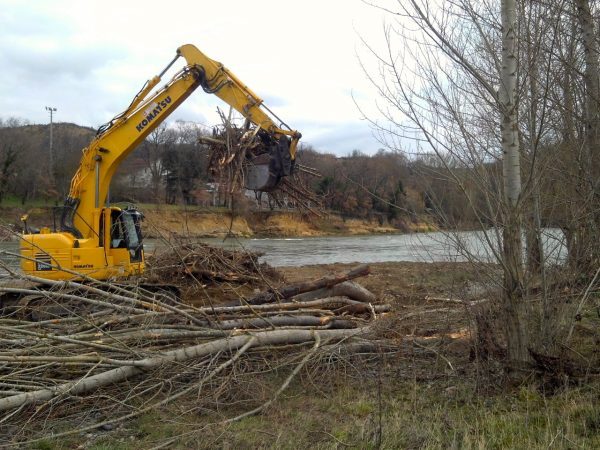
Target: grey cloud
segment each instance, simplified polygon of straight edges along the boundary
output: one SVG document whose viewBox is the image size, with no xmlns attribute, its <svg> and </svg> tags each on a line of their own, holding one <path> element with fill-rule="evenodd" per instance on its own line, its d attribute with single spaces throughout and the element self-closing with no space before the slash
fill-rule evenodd
<svg viewBox="0 0 600 450">
<path fill-rule="evenodd" d="M 35 83 L 42 79 L 44 83 L 58 78 L 77 79 L 88 77 L 96 70 L 117 59 L 125 58 L 126 54 L 124 49 L 114 46 L 108 47 L 100 43 L 82 45 L 73 24 L 52 9 L 34 8 L 27 4 L 16 3 L 0 12 L 0 28 L 3 32 L 0 36 L 0 65 L 3 69 L 0 75 L 2 85 L 16 79 L 21 83 Z"/>
<path fill-rule="evenodd" d="M 22 36 L 31 38 L 37 36 L 49 36 L 58 32 L 65 34 L 73 29 L 72 25 L 63 18 L 58 15 L 52 15 L 41 9 L 33 7 L 30 3 L 26 2 L 12 4 L 10 8 L 4 7 L 0 12 L 0 26 L 3 31 L 3 36 Z"/>
<path fill-rule="evenodd" d="M 66 120 L 85 125 L 93 125 L 90 121 L 99 119 L 96 112 L 105 109 L 103 106 L 114 102 L 114 96 L 108 95 L 102 80 L 93 72 L 102 66 L 99 61 L 105 60 L 105 56 L 93 57 L 79 56 L 77 51 L 73 52 L 66 51 L 64 56 L 53 53 L 32 57 L 32 52 L 22 56 L 13 52 L 8 58 L 5 54 L 0 56 L 0 66 L 4 68 L 0 75 L 0 86 L 12 94 L 5 97 L 5 111 L 8 115 L 26 118 L 35 122 L 45 121 L 46 115 L 43 106 L 48 105 L 58 107 L 57 120 Z"/>
<path fill-rule="evenodd" d="M 0 44 L 6 49 L 0 56 L 0 63 L 4 69 L 4 75 L 12 73 L 33 82 L 43 79 L 45 83 L 49 78 L 85 78 L 93 74 L 95 70 L 104 67 L 112 61 L 125 57 L 125 52 L 115 48 L 90 48 L 64 47 L 49 49 L 42 48 L 27 42 L 21 41 L 9 45 L 4 42 Z"/>
</svg>

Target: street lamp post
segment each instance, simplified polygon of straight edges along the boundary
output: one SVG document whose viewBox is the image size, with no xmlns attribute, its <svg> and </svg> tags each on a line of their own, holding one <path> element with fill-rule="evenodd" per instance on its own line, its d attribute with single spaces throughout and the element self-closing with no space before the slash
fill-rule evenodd
<svg viewBox="0 0 600 450">
<path fill-rule="evenodd" d="M 49 112 L 50 116 L 50 143 L 49 148 L 50 156 L 49 161 L 51 182 L 54 183 L 54 166 L 53 143 L 53 115 L 57 110 L 57 108 L 53 107 L 46 106 L 45 109 Z"/>
</svg>

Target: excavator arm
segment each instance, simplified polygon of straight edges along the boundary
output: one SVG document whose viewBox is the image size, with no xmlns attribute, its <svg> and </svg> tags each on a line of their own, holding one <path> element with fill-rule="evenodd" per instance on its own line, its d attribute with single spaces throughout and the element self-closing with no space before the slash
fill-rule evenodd
<svg viewBox="0 0 600 450">
<path fill-rule="evenodd" d="M 126 157 L 199 86 L 206 92 L 217 96 L 235 109 L 248 120 L 268 133 L 276 144 L 281 141 L 290 141 L 286 147 L 290 160 L 294 162 L 298 142 L 301 137 L 300 133 L 290 128 L 281 121 L 282 128 L 275 123 L 269 114 L 276 117 L 263 103 L 263 100 L 220 63 L 209 58 L 194 46 L 187 44 L 177 49 L 177 55 L 161 73 L 147 82 L 126 110 L 100 129 L 98 135 L 83 152 L 81 163 L 72 181 L 69 195 L 66 201 L 61 220 L 61 228 L 72 233 L 77 237 L 88 237 L 93 231 L 93 226 L 97 221 L 98 211 L 106 200 L 111 180 L 116 170 Z M 169 83 L 148 98 L 149 93 L 160 81 L 162 76 L 176 61 L 181 56 L 188 63 Z M 289 175 L 289 169 L 284 171 L 283 175 Z"/>
<path fill-rule="evenodd" d="M 245 85 L 231 72 L 220 63 L 209 58 L 194 46 L 189 44 L 178 48 L 177 53 L 185 58 L 189 66 L 196 68 L 200 74 L 201 85 L 205 92 L 214 94 L 230 105 L 251 122 L 275 136 L 289 136 L 291 140 L 289 148 L 291 159 L 295 159 L 297 144 L 302 135 L 297 131 L 293 130 L 282 121 L 264 105 L 263 100 Z M 274 123 L 271 116 L 277 118 L 284 129 Z"/>
<path fill-rule="evenodd" d="M 144 257 L 140 222 L 142 215 L 134 209 L 122 209 L 107 204 L 109 187 L 115 172 L 126 157 L 199 86 L 206 92 L 216 95 L 231 106 L 262 131 L 261 138 L 266 141 L 269 159 L 268 173 L 262 172 L 256 177 L 258 189 L 273 189 L 283 177 L 290 174 L 301 134 L 291 129 L 266 108 L 262 100 L 220 63 L 209 58 L 192 45 L 184 45 L 178 49 L 175 57 L 160 74 L 147 81 L 125 110 L 99 129 L 94 139 L 84 150 L 78 170 L 72 180 L 69 193 L 61 212 L 59 229 L 52 231 L 46 228 L 37 233 L 23 234 L 21 241 L 21 267 L 25 273 L 48 279 L 69 279 L 82 275 L 97 279 L 103 279 L 142 273 L 144 269 Z M 187 63 L 166 85 L 154 91 L 164 74 L 182 56 Z"/>
</svg>

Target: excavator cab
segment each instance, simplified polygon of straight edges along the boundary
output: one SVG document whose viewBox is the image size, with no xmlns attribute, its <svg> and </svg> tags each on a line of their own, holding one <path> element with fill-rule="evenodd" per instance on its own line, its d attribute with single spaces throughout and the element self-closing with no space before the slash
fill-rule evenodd
<svg viewBox="0 0 600 450">
<path fill-rule="evenodd" d="M 21 242 L 21 267 L 24 273 L 49 279 L 62 280 L 78 278 L 77 274 L 98 279 L 118 278 L 142 273 L 144 269 L 143 237 L 141 230 L 142 215 L 137 209 L 130 207 L 124 209 L 108 205 L 96 211 L 96 225 L 89 224 L 92 231 L 92 237 L 86 238 L 75 234 L 66 222 L 61 222 L 61 228 L 52 232 L 47 228 L 37 233 L 23 235 Z M 68 211 L 74 210 L 69 205 L 63 208 Z"/>
<path fill-rule="evenodd" d="M 101 216 L 99 238 L 101 246 L 104 246 L 107 254 L 112 257 L 116 265 L 120 264 L 139 263 L 143 262 L 143 238 L 141 230 L 141 223 L 143 219 L 143 215 L 137 209 L 130 207 L 123 209 L 115 207 L 105 208 Z M 104 236 L 104 227 L 108 225 L 110 232 L 108 236 Z M 105 224 L 108 218 L 110 223 Z"/>
</svg>

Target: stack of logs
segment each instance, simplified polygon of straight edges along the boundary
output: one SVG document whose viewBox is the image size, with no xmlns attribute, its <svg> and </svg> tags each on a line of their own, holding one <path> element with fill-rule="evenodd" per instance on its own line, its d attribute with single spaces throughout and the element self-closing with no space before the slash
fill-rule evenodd
<svg viewBox="0 0 600 450">
<path fill-rule="evenodd" d="M 206 391 L 218 375 L 228 373 L 248 350 L 267 358 L 279 348 L 304 352 L 303 364 L 317 352 L 338 352 L 366 342 L 364 338 L 376 317 L 388 310 L 387 306 L 377 304 L 375 296 L 352 280 L 370 273 L 368 266 L 360 266 L 348 272 L 324 277 L 316 280 L 269 289 L 226 305 L 195 306 L 140 289 L 104 283 L 51 282 L 51 291 L 31 287 L 27 289 L 46 296 L 48 302 L 62 302 L 61 293 L 94 307 L 93 312 L 79 313 L 74 309 L 73 314 L 35 322 L 22 319 L 17 313 L 0 318 L 0 434 L 17 436 L 10 424 L 20 417 L 26 421 L 47 420 L 51 410 L 54 416 L 87 406 L 106 411 L 106 421 L 90 425 L 90 429 L 130 418 L 193 392 Z M 162 396 L 146 398 L 167 383 L 170 390 Z M 129 413 L 119 416 L 112 414 L 113 408 L 123 411 L 123 406 Z M 30 277 L 20 276 L 30 282 L 40 281 Z"/>
</svg>

